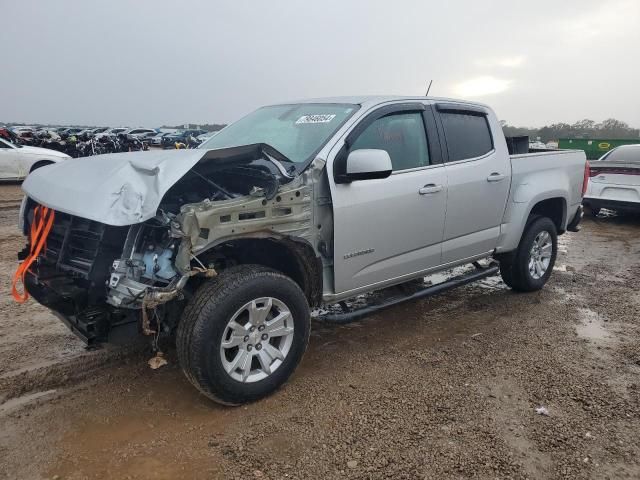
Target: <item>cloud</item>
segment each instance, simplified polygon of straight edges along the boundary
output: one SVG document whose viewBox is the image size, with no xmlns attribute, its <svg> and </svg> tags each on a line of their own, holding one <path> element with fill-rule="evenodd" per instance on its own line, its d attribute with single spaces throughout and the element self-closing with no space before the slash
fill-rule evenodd
<svg viewBox="0 0 640 480">
<path fill-rule="evenodd" d="M 601 37 L 623 37 L 638 28 L 638 19 L 640 15 L 640 3 L 636 0 L 619 0 L 612 2 L 604 3 L 598 8 L 579 13 L 573 18 L 558 20 L 555 25 L 560 37 L 564 37 L 565 41 L 583 44 L 587 41 Z"/>
<path fill-rule="evenodd" d="M 509 80 L 498 78 L 491 76 L 481 76 L 460 83 L 454 86 L 454 91 L 456 95 L 466 98 L 472 98 L 504 92 L 509 88 L 512 82 Z"/>
<path fill-rule="evenodd" d="M 517 68 L 521 66 L 525 63 L 526 59 L 525 55 L 516 55 L 516 56 L 488 58 L 478 59 L 473 62 L 478 67 L 490 68 L 492 67 Z"/>
</svg>

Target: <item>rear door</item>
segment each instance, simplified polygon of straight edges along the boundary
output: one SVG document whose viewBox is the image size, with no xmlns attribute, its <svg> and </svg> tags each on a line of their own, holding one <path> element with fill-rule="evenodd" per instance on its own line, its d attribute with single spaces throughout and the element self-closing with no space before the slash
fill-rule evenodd
<svg viewBox="0 0 640 480">
<path fill-rule="evenodd" d="M 483 107 L 459 104 L 438 103 L 436 107 L 438 119 L 446 147 L 444 151 L 448 190 L 443 249 L 443 263 L 449 263 L 484 254 L 493 250 L 497 243 L 510 187 L 511 165 L 506 146 L 493 140 L 503 133 L 491 131 L 491 124 L 498 124 L 489 120 L 490 111 Z"/>
<path fill-rule="evenodd" d="M 357 124 L 333 162 L 333 175 L 339 175 L 341 161 L 351 151 L 362 149 L 382 149 L 388 152 L 392 161 L 393 173 L 387 178 L 356 181 L 339 184 L 331 182 L 334 223 L 334 287 L 337 294 L 376 285 L 395 283 L 408 276 L 440 265 L 446 201 L 446 176 L 441 160 L 441 151 L 433 113 L 429 107 L 417 103 L 385 106 L 374 111 Z"/>
</svg>

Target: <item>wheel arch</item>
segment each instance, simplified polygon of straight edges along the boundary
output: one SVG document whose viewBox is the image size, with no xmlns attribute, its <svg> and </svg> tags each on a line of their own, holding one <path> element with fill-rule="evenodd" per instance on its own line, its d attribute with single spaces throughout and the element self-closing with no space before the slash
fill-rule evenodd
<svg viewBox="0 0 640 480">
<path fill-rule="evenodd" d="M 255 264 L 271 268 L 286 275 L 296 282 L 304 293 L 311 307 L 316 307 L 321 303 L 323 286 L 322 275 L 322 262 L 309 242 L 301 238 L 271 234 L 273 235 L 244 235 L 224 239 L 209 247 L 203 253 L 199 253 L 198 257 L 205 261 L 210 258 L 220 256 L 232 265 Z"/>
<path fill-rule="evenodd" d="M 40 159 L 42 160 L 38 160 L 32 164 L 29 170 L 29 174 L 35 170 L 44 166 L 56 163 L 56 161 L 49 159 Z"/>
<path fill-rule="evenodd" d="M 539 201 L 532 205 L 527 216 L 527 223 L 533 215 L 543 216 L 552 220 L 556 227 L 558 235 L 562 234 L 566 231 L 567 217 L 567 200 L 563 197 L 551 197 Z"/>
<path fill-rule="evenodd" d="M 517 247 L 532 216 L 533 215 L 545 216 L 551 219 L 556 227 L 558 235 L 562 235 L 566 230 L 568 211 L 568 204 L 566 196 L 560 192 L 552 191 L 532 198 L 525 202 L 512 202 L 509 207 L 502 226 L 503 230 L 502 235 L 496 248 L 496 253 L 499 254 L 514 251 Z"/>
</svg>

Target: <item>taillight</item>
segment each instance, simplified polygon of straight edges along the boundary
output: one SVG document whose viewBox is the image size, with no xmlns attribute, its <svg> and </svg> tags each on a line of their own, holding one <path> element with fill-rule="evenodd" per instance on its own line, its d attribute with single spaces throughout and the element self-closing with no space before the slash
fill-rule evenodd
<svg viewBox="0 0 640 480">
<path fill-rule="evenodd" d="M 590 176 L 590 165 L 588 161 L 585 164 L 583 182 L 582 190 L 582 194 L 583 198 L 586 193 Z"/>
</svg>

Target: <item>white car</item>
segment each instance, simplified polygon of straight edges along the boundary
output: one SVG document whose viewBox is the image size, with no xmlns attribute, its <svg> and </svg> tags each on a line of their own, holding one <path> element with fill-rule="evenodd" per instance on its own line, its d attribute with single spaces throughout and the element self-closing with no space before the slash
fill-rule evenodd
<svg viewBox="0 0 640 480">
<path fill-rule="evenodd" d="M 140 138 L 145 135 L 152 133 L 154 134 L 157 133 L 156 130 L 152 129 L 144 128 L 134 128 L 126 131 L 122 132 L 127 138 L 131 139 L 136 138 Z"/>
<path fill-rule="evenodd" d="M 0 181 L 14 181 L 23 179 L 34 169 L 49 163 L 55 163 L 71 157 L 63 153 L 53 150 L 43 148 L 27 146 L 18 146 L 0 138 Z"/>
<path fill-rule="evenodd" d="M 587 191 L 584 198 L 583 204 L 589 207 L 593 215 L 597 215 L 602 208 L 620 211 L 640 212 L 640 144 L 620 146 L 609 151 L 598 160 L 590 162 L 590 176 Z"/>
</svg>

